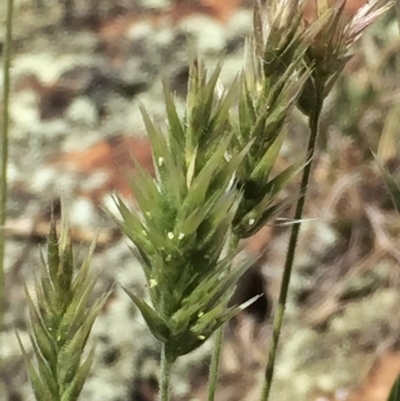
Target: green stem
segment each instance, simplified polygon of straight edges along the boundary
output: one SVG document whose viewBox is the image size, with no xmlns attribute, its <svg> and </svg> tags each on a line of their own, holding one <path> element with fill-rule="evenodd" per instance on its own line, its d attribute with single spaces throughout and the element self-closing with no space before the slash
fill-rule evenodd
<svg viewBox="0 0 400 401">
<path fill-rule="evenodd" d="M 224 332 L 225 325 L 222 325 L 217 331 L 215 337 L 215 341 L 213 351 L 210 368 L 209 384 L 208 393 L 208 401 L 214 401 L 215 396 L 217 387 L 219 366 L 222 348 Z"/>
<path fill-rule="evenodd" d="M 6 215 L 7 191 L 7 175 L 8 153 L 8 140 L 9 118 L 9 105 L 10 83 L 11 46 L 12 36 L 13 0 L 8 0 L 7 4 L 6 27 L 6 33 L 3 54 L 3 99 L 2 122 L 1 147 L 1 164 L 0 183 L 1 187 L 0 191 L 0 332 L 3 324 L 4 292 L 4 270 L 5 248 L 5 234 L 3 229 L 1 229 L 5 225 Z"/>
<path fill-rule="evenodd" d="M 316 91 L 316 105 L 311 116 L 309 118 L 309 122 L 310 134 L 307 152 L 306 164 L 303 173 L 300 188 L 300 197 L 297 202 L 294 218 L 295 222 L 292 227 L 281 285 L 278 303 L 278 307 L 274 317 L 272 342 L 269 353 L 265 374 L 264 384 L 262 390 L 261 401 L 268 401 L 274 374 L 276 356 L 286 305 L 289 286 L 291 277 L 298 237 L 299 233 L 305 200 L 306 193 L 311 170 L 313 156 L 315 151 L 320 115 L 323 103 L 323 88 L 319 87 Z"/>
<path fill-rule="evenodd" d="M 208 392 L 208 401 L 214 401 L 217 387 L 218 379 L 218 374 L 221 355 L 224 333 L 225 325 L 222 325 L 217 331 L 215 335 L 215 340 L 213 352 L 210 367 L 209 383 Z M 239 239 L 233 232 L 232 235 L 229 247 L 229 251 L 233 252 L 238 248 Z"/>
<path fill-rule="evenodd" d="M 165 344 L 162 345 L 161 360 L 161 377 L 160 384 L 159 401 L 170 401 L 170 377 L 172 362 L 168 358 L 166 350 Z"/>
</svg>

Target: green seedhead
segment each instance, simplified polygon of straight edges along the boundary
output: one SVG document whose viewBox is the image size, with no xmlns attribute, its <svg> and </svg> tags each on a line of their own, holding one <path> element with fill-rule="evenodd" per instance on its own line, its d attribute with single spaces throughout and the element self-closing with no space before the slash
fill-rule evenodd
<svg viewBox="0 0 400 401">
<path fill-rule="evenodd" d="M 249 147 L 245 147 L 242 152 L 229 152 L 233 135 L 230 131 L 229 112 L 237 90 L 234 84 L 228 92 L 215 96 L 220 67 L 219 65 L 209 79 L 203 65 L 195 60 L 192 64 L 186 114 L 182 117 L 179 116 L 169 89 L 165 85 L 165 97 L 168 120 L 168 131 L 166 136 L 155 126 L 143 109 L 143 115 L 149 137 L 152 143 L 154 164 L 156 169 L 156 179 L 152 178 L 138 166 L 139 173 L 132 185 L 136 198 L 136 208 L 131 209 L 118 198 L 117 205 L 122 217 L 119 225 L 135 246 L 135 252 L 146 276 L 152 305 L 139 298 L 128 289 L 124 289 L 140 310 L 155 337 L 164 343 L 167 357 L 171 361 L 199 347 L 222 324 L 246 306 L 227 307 L 228 300 L 238 279 L 250 265 L 249 263 L 236 269 L 231 267 L 234 253 L 223 251 L 231 235 L 231 227 L 241 200 L 241 194 L 236 190 L 235 173 Z"/>
<path fill-rule="evenodd" d="M 73 401 L 77 400 L 87 377 L 94 357 L 94 346 L 82 363 L 82 355 L 85 349 L 91 329 L 95 320 L 110 294 L 104 294 L 92 304 L 91 299 L 96 281 L 96 277 L 89 272 L 90 261 L 94 250 L 94 244 L 85 260 L 76 274 L 71 241 L 67 226 L 63 225 L 60 240 L 57 235 L 55 223 L 53 219 L 47 243 L 47 262 L 42 256 L 43 266 L 40 275 L 35 282 L 35 301 L 25 286 L 29 310 L 30 320 L 30 337 L 37 368 L 32 364 L 20 340 L 20 344 L 28 367 L 29 375 L 37 401 Z"/>
<path fill-rule="evenodd" d="M 303 166 L 293 165 L 278 174 L 273 170 L 285 139 L 287 120 L 297 103 L 304 85 L 311 73 L 311 68 L 305 66 L 303 59 L 307 43 L 319 31 L 313 26 L 304 32 L 300 30 L 301 2 L 290 1 L 300 7 L 288 9 L 278 2 L 270 2 L 265 19 L 258 4 L 255 8 L 254 19 L 254 37 L 247 42 L 245 68 L 240 77 L 239 87 L 238 118 L 232 122 L 233 137 L 232 148 L 238 153 L 250 145 L 238 170 L 238 187 L 244 193 L 234 221 L 234 232 L 240 238 L 245 238 L 254 234 L 290 201 L 282 198 L 281 194 L 293 177 Z M 283 26 L 289 26 L 288 30 L 284 32 Z"/>
</svg>

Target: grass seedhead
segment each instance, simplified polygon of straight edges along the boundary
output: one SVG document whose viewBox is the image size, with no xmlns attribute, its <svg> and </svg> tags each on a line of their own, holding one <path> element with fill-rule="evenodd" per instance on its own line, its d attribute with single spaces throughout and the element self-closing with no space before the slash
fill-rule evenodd
<svg viewBox="0 0 400 401">
<path fill-rule="evenodd" d="M 370 26 L 376 19 L 392 7 L 395 2 L 384 0 L 371 0 L 358 10 L 354 16 L 348 15 L 345 11 L 346 0 L 316 0 L 315 12 L 312 18 L 304 21 L 305 26 L 321 21 L 319 31 L 310 43 L 304 58 L 306 63 L 313 71 L 299 100 L 299 107 L 309 118 L 319 101 L 316 97 L 321 96 L 323 100 L 329 93 L 336 82 L 347 62 L 352 58 L 351 47 L 360 37 L 364 30 Z"/>
<path fill-rule="evenodd" d="M 231 145 L 233 134 L 230 130 L 230 109 L 234 99 L 234 90 L 216 92 L 221 66 L 217 67 L 208 79 L 204 65 L 194 57 L 192 64 L 186 113 L 181 118 L 177 113 L 173 97 L 169 91 L 168 86 L 164 85 L 168 123 L 167 136 L 163 135 L 143 109 L 143 115 L 152 145 L 156 176 L 155 180 L 141 169 L 132 187 L 138 195 L 135 208 L 129 208 L 120 198 L 116 201 L 122 218 L 119 223 L 123 231 L 134 243 L 147 280 L 152 306 L 126 288 L 125 290 L 140 311 L 154 336 L 164 343 L 168 360 L 173 361 L 179 356 L 191 352 L 199 346 L 238 309 L 227 308 L 227 302 L 238 279 L 249 266 L 231 270 L 233 254 L 224 255 L 223 250 L 231 234 L 231 228 L 241 197 L 234 184 L 236 171 L 243 161 L 248 147 L 240 152 L 232 151 Z"/>
<path fill-rule="evenodd" d="M 73 251 L 68 226 L 64 220 L 60 238 L 58 238 L 55 219 L 52 217 L 50 232 L 48 238 L 47 260 L 44 264 L 40 273 L 40 278 L 35 280 L 36 301 L 25 286 L 30 316 L 30 337 L 37 364 L 36 368 L 29 360 L 20 340 L 20 344 L 28 367 L 29 375 L 37 400 L 62 401 L 73 401 L 77 400 L 89 371 L 93 360 L 94 350 L 90 352 L 86 360 L 82 363 L 82 354 L 86 346 L 89 334 L 95 320 L 108 297 L 109 293 L 102 296 L 92 304 L 91 299 L 96 278 L 89 273 L 88 269 L 94 246 L 79 271 L 74 275 Z"/>
<path fill-rule="evenodd" d="M 237 181 L 238 189 L 244 193 L 234 221 L 234 232 L 240 238 L 246 238 L 256 232 L 279 211 L 285 206 L 280 196 L 301 166 L 291 166 L 281 175 L 279 180 L 274 180 L 274 168 L 286 136 L 286 126 L 287 120 L 297 103 L 304 85 L 310 75 L 311 70 L 304 67 L 300 58 L 296 58 L 278 78 L 264 77 L 262 75 L 257 78 L 257 48 L 254 40 L 247 44 L 248 66 L 241 76 L 238 109 L 238 121 L 232 121 L 234 136 L 231 147 L 237 152 L 242 152 L 244 148 L 248 147 L 237 173 Z"/>
</svg>

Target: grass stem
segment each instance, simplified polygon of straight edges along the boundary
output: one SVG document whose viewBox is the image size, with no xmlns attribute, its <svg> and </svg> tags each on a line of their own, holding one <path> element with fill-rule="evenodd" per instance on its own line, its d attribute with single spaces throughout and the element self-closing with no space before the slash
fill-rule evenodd
<svg viewBox="0 0 400 401">
<path fill-rule="evenodd" d="M 294 219 L 296 221 L 292 227 L 280 290 L 277 310 L 275 314 L 273 325 L 273 332 L 272 341 L 269 352 L 261 398 L 261 401 L 268 401 L 273 379 L 276 357 L 283 320 L 286 306 L 288 291 L 294 262 L 297 243 L 299 233 L 307 189 L 311 170 L 312 162 L 315 150 L 319 127 L 319 121 L 323 103 L 322 90 L 320 87 L 320 90 L 316 90 L 316 105 L 309 119 L 310 136 L 308 146 L 306 163 L 301 180 L 300 191 L 300 197 L 297 202 Z"/>
<path fill-rule="evenodd" d="M 7 0 L 6 31 L 3 53 L 3 96 L 2 119 L 1 142 L 1 152 L 0 183 L 1 187 L 0 192 L 0 228 L 4 227 L 6 218 L 7 194 L 7 175 L 8 153 L 9 109 L 10 81 L 11 50 L 12 34 L 13 4 L 13 0 Z M 4 292 L 4 283 L 5 275 L 4 271 L 5 255 L 5 242 L 6 242 L 4 230 L 0 229 L 0 332 L 3 324 Z"/>
<path fill-rule="evenodd" d="M 215 396 L 217 387 L 219 366 L 220 359 L 222 348 L 223 339 L 224 333 L 224 329 L 225 325 L 224 325 L 218 329 L 215 336 L 215 341 L 212 356 L 210 368 L 209 384 L 208 391 L 208 401 L 214 401 Z"/>
<path fill-rule="evenodd" d="M 161 359 L 161 375 L 160 386 L 159 397 L 160 401 L 170 401 L 170 376 L 172 363 L 168 358 L 166 351 L 166 347 L 165 344 L 162 344 Z"/>
<path fill-rule="evenodd" d="M 225 329 L 225 325 L 223 325 L 216 331 L 214 342 L 215 340 L 210 367 L 209 383 L 208 388 L 208 401 L 214 401 L 217 387 L 218 379 L 218 374 L 221 355 L 224 333 Z M 229 246 L 229 252 L 235 252 L 238 246 L 239 242 L 239 238 L 233 233 L 231 233 L 231 240 Z"/>
</svg>

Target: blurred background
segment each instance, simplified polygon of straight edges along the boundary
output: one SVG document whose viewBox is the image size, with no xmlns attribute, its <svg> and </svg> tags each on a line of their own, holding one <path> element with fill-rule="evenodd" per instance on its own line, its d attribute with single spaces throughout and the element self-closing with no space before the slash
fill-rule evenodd
<svg viewBox="0 0 400 401">
<path fill-rule="evenodd" d="M 138 106 L 142 103 L 158 124 L 166 124 L 161 81 L 166 80 L 175 93 L 179 107 L 184 108 L 188 74 L 188 42 L 193 43 L 210 70 L 223 58 L 222 83 L 227 86 L 243 67 L 243 44 L 252 27 L 251 0 L 15 0 L 14 38 L 12 71 L 11 120 L 6 268 L 6 305 L 5 326 L 1 338 L 0 400 L 25 401 L 34 400 L 14 330 L 18 330 L 28 349 L 26 302 L 22 284 L 23 278 L 30 284 L 40 264 L 39 251 L 48 230 L 50 203 L 66 202 L 79 262 L 93 238 L 100 235 L 92 267 L 99 272 L 98 294 L 110 287 L 114 279 L 146 297 L 145 280 L 129 249 L 104 209 L 115 211 L 112 198 L 115 193 L 132 200 L 127 178 L 134 174 L 133 156 L 150 171 L 153 163 Z M 287 401 L 384 401 L 400 368 L 400 221 L 370 150 L 376 152 L 392 174 L 400 178 L 399 140 L 400 118 L 400 38 L 394 12 L 390 12 L 373 25 L 354 49 L 355 54 L 324 105 L 319 146 L 306 204 L 306 213 L 300 239 L 271 400 Z M 240 302 L 264 291 L 264 297 L 227 327 L 217 401 L 245 401 L 258 399 L 271 332 L 271 319 L 278 292 L 290 227 L 282 220 L 293 215 L 291 210 L 285 210 L 280 218 L 247 242 L 243 256 L 254 254 L 261 256 L 239 285 L 234 299 Z M 94 326 L 92 338 L 97 344 L 97 356 L 89 379 L 80 399 L 90 401 L 156 401 L 159 344 L 153 340 L 133 304 L 118 286 Z M 205 400 L 211 343 L 180 361 L 172 376 L 176 401 Z M 304 156 L 308 130 L 305 119 L 296 111 L 292 117 L 288 139 L 277 166 L 277 171 Z M 4 39 L 5 1 L 0 4 L 0 53 Z M 347 0 L 346 12 L 353 15 L 365 0 Z"/>
</svg>

